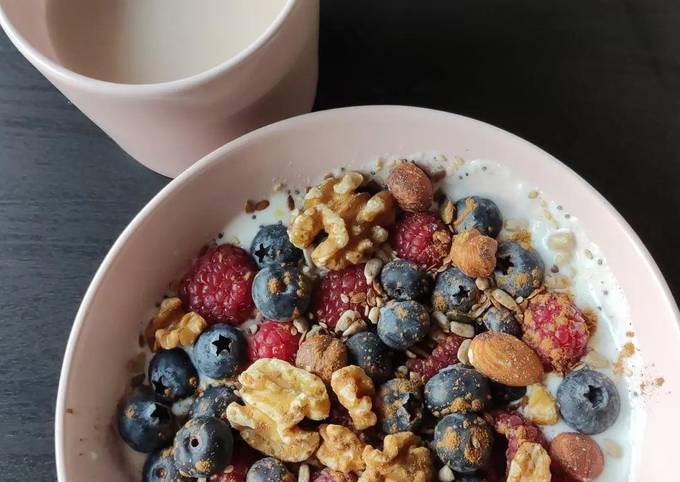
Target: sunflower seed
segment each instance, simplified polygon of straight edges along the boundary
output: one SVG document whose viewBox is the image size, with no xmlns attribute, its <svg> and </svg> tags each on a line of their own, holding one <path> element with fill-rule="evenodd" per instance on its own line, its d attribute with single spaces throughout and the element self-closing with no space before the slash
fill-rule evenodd
<svg viewBox="0 0 680 482">
<path fill-rule="evenodd" d="M 459 322 L 464 323 L 471 323 L 474 321 L 471 317 L 464 313 L 456 310 L 451 310 L 446 313 L 447 318 L 450 320 Z"/>
<path fill-rule="evenodd" d="M 379 308 L 374 306 L 369 310 L 368 314 L 368 318 L 370 322 L 376 325 L 380 317 L 380 310 Z"/>
<path fill-rule="evenodd" d="M 461 344 L 459 348 L 457 353 L 457 357 L 460 362 L 465 365 L 470 365 L 468 352 L 472 341 L 471 339 L 465 339 Z"/>
<path fill-rule="evenodd" d="M 448 198 L 440 205 L 440 216 L 443 222 L 448 225 L 452 223 L 455 215 L 455 208 L 452 202 Z"/>
<path fill-rule="evenodd" d="M 432 316 L 437 324 L 441 329 L 441 330 L 445 332 L 449 332 L 450 327 L 449 326 L 449 322 L 447 317 L 442 312 L 438 311 L 433 311 Z"/>
<path fill-rule="evenodd" d="M 342 333 L 343 338 L 344 337 L 348 337 L 360 332 L 365 331 L 367 327 L 366 328 L 366 323 L 362 320 L 358 320 L 353 323 L 349 328 Z"/>
<path fill-rule="evenodd" d="M 549 236 L 547 240 L 547 244 L 550 249 L 554 251 L 564 252 L 568 252 L 572 251 L 576 243 L 574 234 L 570 231 L 563 232 L 554 233 Z"/>
<path fill-rule="evenodd" d="M 296 328 L 298 332 L 302 334 L 306 333 L 309 329 L 309 325 L 307 321 L 303 318 L 296 318 L 293 322 L 294 327 Z"/>
<path fill-rule="evenodd" d="M 380 273 L 383 263 L 382 259 L 376 258 L 372 258 L 366 262 L 364 270 L 364 275 L 366 279 L 367 284 L 372 284 L 377 278 Z"/>
<path fill-rule="evenodd" d="M 298 475 L 298 482 L 309 482 L 310 478 L 310 469 L 308 464 L 304 463 L 299 466 Z"/>
<path fill-rule="evenodd" d="M 361 319 L 361 315 L 357 312 L 353 310 L 346 310 L 340 317 L 336 324 L 335 331 L 341 333 L 349 329 L 352 324 L 357 320 Z"/>
<path fill-rule="evenodd" d="M 620 458 L 623 453 L 621 446 L 616 442 L 610 439 L 603 439 L 603 446 L 605 451 L 608 455 L 614 458 Z"/>
<path fill-rule="evenodd" d="M 445 465 L 439 470 L 438 474 L 438 478 L 440 482 L 451 482 L 455 480 L 455 476 L 453 472 L 449 466 Z"/>
<path fill-rule="evenodd" d="M 350 298 L 350 302 L 353 304 L 357 304 L 364 303 L 366 300 L 366 293 L 362 292 L 357 292 L 359 293 L 354 293 Z"/>
<path fill-rule="evenodd" d="M 348 303 L 350 302 L 350 298 L 344 293 L 343 292 L 340 296 L 341 301 L 344 303 Z"/>
<path fill-rule="evenodd" d="M 479 290 L 484 291 L 490 287 L 489 279 L 485 278 L 478 278 L 474 281 L 476 285 Z"/>
<path fill-rule="evenodd" d="M 517 304 L 513 298 L 506 292 L 502 290 L 497 288 L 492 291 L 492 297 L 499 303 L 504 307 L 510 310 L 514 311 L 518 310 Z"/>
<path fill-rule="evenodd" d="M 462 337 L 466 338 L 470 338 L 474 337 L 475 333 L 474 327 L 472 325 L 453 321 L 450 325 L 451 332 Z"/>
</svg>

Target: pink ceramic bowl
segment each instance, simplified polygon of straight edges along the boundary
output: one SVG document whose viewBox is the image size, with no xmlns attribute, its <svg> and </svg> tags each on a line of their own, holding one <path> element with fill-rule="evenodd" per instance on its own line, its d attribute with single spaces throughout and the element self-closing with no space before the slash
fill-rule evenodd
<svg viewBox="0 0 680 482">
<path fill-rule="evenodd" d="M 124 364 L 137 352 L 137 336 L 168 281 L 183 271 L 199 248 L 222 228 L 226 220 L 242 210 L 245 199 L 268 197 L 275 176 L 285 176 L 290 182 L 303 185 L 335 166 L 370 160 L 381 154 L 407 154 L 424 151 L 459 154 L 467 158 L 493 159 L 509 166 L 521 177 L 541 189 L 553 199 L 566 201 L 594 243 L 601 247 L 630 304 L 639 346 L 645 365 L 665 377 L 665 386 L 646 402 L 643 437 L 638 442 L 639 452 L 633 455 L 631 480 L 662 482 L 677 480 L 678 459 L 674 442 L 680 430 L 678 411 L 680 383 L 680 338 L 678 310 L 655 263 L 634 232 L 609 203 L 581 178 L 548 154 L 518 137 L 486 124 L 456 115 L 418 108 L 378 106 L 341 109 L 310 114 L 273 124 L 237 139 L 204 158 L 175 179 L 148 204 L 120 236 L 96 274 L 78 312 L 66 350 L 56 408 L 56 457 L 59 480 L 74 482 L 133 480 L 121 459 L 121 444 L 111 426 L 117 403 L 129 378 Z"/>
</svg>

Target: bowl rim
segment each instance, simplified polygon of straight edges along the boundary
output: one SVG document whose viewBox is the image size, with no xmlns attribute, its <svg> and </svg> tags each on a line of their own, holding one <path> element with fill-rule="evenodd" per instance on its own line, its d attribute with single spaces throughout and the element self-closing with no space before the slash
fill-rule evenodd
<svg viewBox="0 0 680 482">
<path fill-rule="evenodd" d="M 113 82 L 94 78 L 76 72 L 54 61 L 35 47 L 24 37 L 10 20 L 0 0 L 0 25 L 16 48 L 33 64 L 40 70 L 51 72 L 54 76 L 68 84 L 93 91 L 105 92 L 113 94 L 147 95 L 152 94 L 168 94 L 192 88 L 215 79 L 226 72 L 235 68 L 265 46 L 276 34 L 282 27 L 296 5 L 305 0 L 285 0 L 286 2 L 268 26 L 246 47 L 233 56 L 228 58 L 214 66 L 191 75 L 171 80 L 153 83 L 130 84 Z"/>
<path fill-rule="evenodd" d="M 346 116 L 359 116 L 370 113 L 384 115 L 388 117 L 396 113 L 433 116 L 449 116 L 469 124 L 472 129 L 486 129 L 495 134 L 511 138 L 545 158 L 554 161 L 552 168 L 559 170 L 564 176 L 571 177 L 582 185 L 601 202 L 630 241 L 630 246 L 640 255 L 641 259 L 663 291 L 662 295 L 676 323 L 675 328 L 676 338 L 680 337 L 680 311 L 666 281 L 656 263 L 647 249 L 633 229 L 621 215 L 600 193 L 578 174 L 566 165 L 542 149 L 518 136 L 493 125 L 461 115 L 428 108 L 394 105 L 365 105 L 312 112 L 277 122 L 248 133 L 220 147 L 191 166 L 176 178 L 172 180 L 151 199 L 130 222 L 118 237 L 96 271 L 79 307 L 67 342 L 60 374 L 56 404 L 55 423 L 55 454 L 58 480 L 66 480 L 64 450 L 65 397 L 71 370 L 71 362 L 85 318 L 89 312 L 91 303 L 101 286 L 109 267 L 120 254 L 123 247 L 134 232 L 152 215 L 154 211 L 182 186 L 186 185 L 223 158 L 225 154 L 245 144 L 253 142 L 278 130 L 295 128 L 307 123 L 313 123 L 321 119 Z"/>
</svg>

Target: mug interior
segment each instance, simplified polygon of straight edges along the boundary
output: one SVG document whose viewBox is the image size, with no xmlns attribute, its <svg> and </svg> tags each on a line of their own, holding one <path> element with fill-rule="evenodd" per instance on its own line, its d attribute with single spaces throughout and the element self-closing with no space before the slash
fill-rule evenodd
<svg viewBox="0 0 680 482">
<path fill-rule="evenodd" d="M 47 14 L 48 0 L 0 0 L 0 7 L 4 12 L 9 23 L 14 29 L 23 39 L 27 43 L 38 52 L 54 63 L 61 65 L 51 42 L 48 29 L 47 18 Z"/>
<path fill-rule="evenodd" d="M 90 1 L 98 7 L 97 16 L 110 33 L 124 28 L 130 21 L 125 19 L 129 4 L 121 0 L 0 0 L 0 20 L 10 38 L 32 63 L 45 66 L 63 76 L 73 79 L 103 85 L 129 87 L 182 86 L 191 81 L 210 79 L 212 75 L 227 69 L 249 56 L 265 43 L 277 30 L 298 0 L 267 0 L 267 4 L 258 2 L 258 10 L 250 12 L 250 17 L 243 21 L 232 22 L 232 26 L 256 22 L 249 34 L 248 41 L 229 39 L 222 41 L 213 38 L 211 43 L 202 48 L 183 47 L 185 43 L 176 38 L 170 43 L 161 35 L 137 35 L 137 40 L 129 40 L 123 35 L 123 47 L 117 48 L 115 40 L 111 44 L 97 35 L 101 28 L 89 29 L 96 37 L 74 33 L 83 18 L 88 18 L 92 12 L 84 11 L 81 4 L 87 5 Z M 153 71 L 164 66 L 174 65 L 175 72 L 129 79 L 111 74 L 117 66 L 128 68 L 135 64 L 138 72 Z M 100 73 L 82 60 L 85 55 L 93 59 L 107 58 L 106 62 L 96 61 L 105 69 Z M 149 37 L 156 48 L 153 56 L 148 47 L 140 49 L 138 40 Z M 193 18 L 187 20 L 182 17 L 182 23 L 187 30 L 184 39 L 199 37 L 191 35 Z M 166 34 L 173 31 L 178 19 L 167 18 L 165 28 Z M 236 4 L 241 15 L 250 10 L 250 4 L 244 0 Z M 204 58 L 210 50 L 209 45 L 215 46 L 223 55 L 217 54 L 209 60 Z M 136 58 L 131 52 L 143 51 L 147 52 L 146 57 Z M 185 48 L 184 55 L 174 56 L 174 50 Z M 147 8 L 146 14 L 151 18 L 156 18 L 152 11 Z M 227 49 L 231 42 L 238 44 L 234 49 Z M 205 23 L 206 19 L 215 17 L 198 18 L 199 23 Z M 205 25 L 196 24 L 197 28 L 205 30 Z M 203 57 L 203 63 L 196 63 L 198 57 Z M 156 59 L 165 51 L 164 58 Z M 103 10 L 111 5 L 110 12 Z M 147 24 L 138 20 L 136 24 Z M 88 47 L 81 46 L 90 42 Z M 191 3 L 192 10 L 196 7 Z"/>
</svg>

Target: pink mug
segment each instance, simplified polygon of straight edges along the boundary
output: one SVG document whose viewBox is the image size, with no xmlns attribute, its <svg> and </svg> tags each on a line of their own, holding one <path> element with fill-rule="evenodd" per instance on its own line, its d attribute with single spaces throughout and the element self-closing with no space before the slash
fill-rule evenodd
<svg viewBox="0 0 680 482">
<path fill-rule="evenodd" d="M 309 112 L 314 100 L 318 75 L 318 44 L 319 0 L 287 0 L 275 19 L 255 41 L 235 56 L 208 70 L 182 79 L 150 84 L 123 84 L 93 79 L 67 69 L 60 63 L 48 31 L 47 14 L 48 0 L 0 0 L 0 24 L 20 52 L 75 105 L 135 159 L 156 172 L 173 177 L 202 157 L 228 141 L 254 129 L 281 119 Z"/>
</svg>

